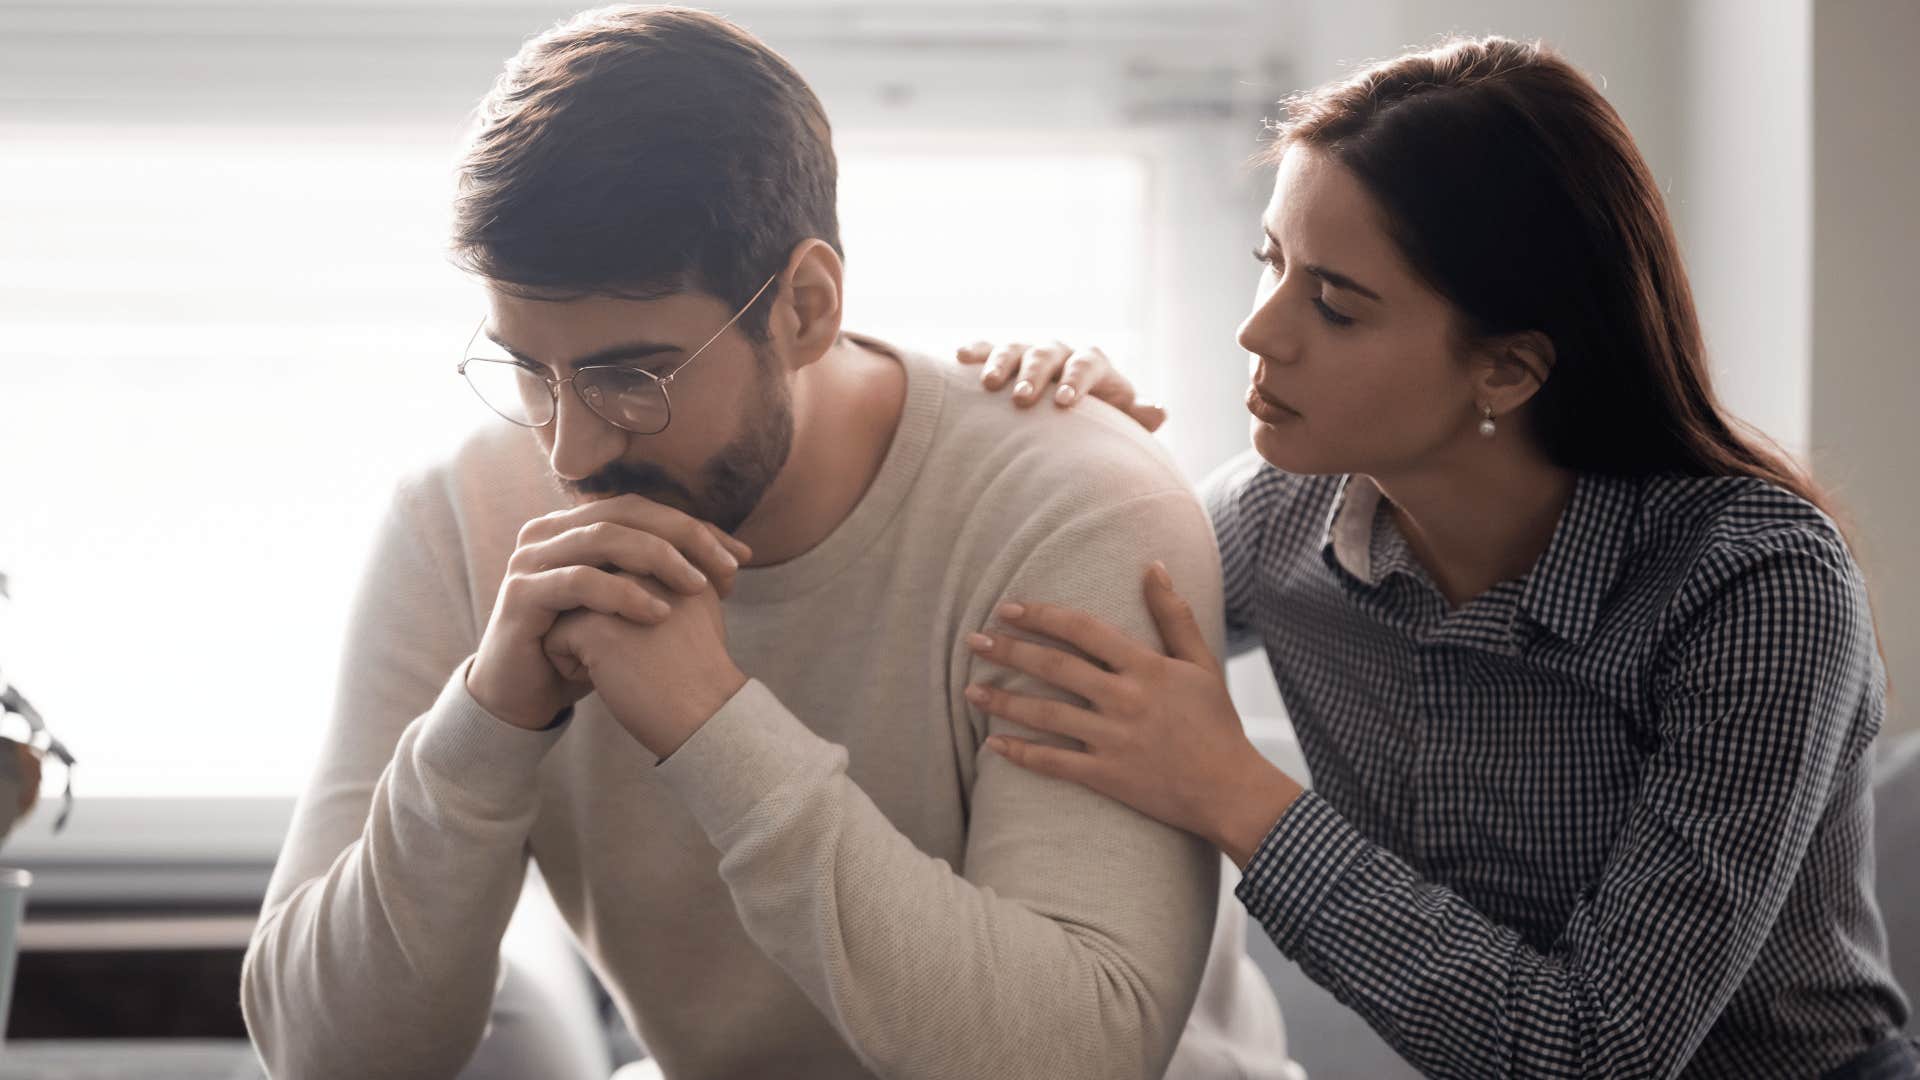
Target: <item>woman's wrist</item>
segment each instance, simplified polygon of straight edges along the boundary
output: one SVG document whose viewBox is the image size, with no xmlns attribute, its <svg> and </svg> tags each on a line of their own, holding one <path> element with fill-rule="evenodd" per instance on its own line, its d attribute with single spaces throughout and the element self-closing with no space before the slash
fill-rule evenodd
<svg viewBox="0 0 1920 1080">
<path fill-rule="evenodd" d="M 1220 814 L 1209 840 L 1243 871 L 1275 825 L 1304 790 L 1301 785 L 1256 751 L 1251 751 L 1239 782 L 1228 786 L 1220 805 Z"/>
</svg>

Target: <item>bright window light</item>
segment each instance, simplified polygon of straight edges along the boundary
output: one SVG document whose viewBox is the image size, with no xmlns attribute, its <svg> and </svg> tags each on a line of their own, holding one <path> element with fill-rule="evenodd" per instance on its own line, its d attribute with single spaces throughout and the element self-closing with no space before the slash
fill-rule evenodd
<svg viewBox="0 0 1920 1080">
<path fill-rule="evenodd" d="M 346 615 L 378 517 L 398 475 L 449 451 L 473 425 L 492 422 L 453 373 L 459 347 L 482 310 L 479 288 L 448 265 L 442 249 L 455 137 L 441 130 L 33 129 L 0 130 L 8 161 L 0 187 L 0 568 L 10 576 L 14 602 L 0 609 L 0 671 L 26 691 L 78 757 L 80 796 L 288 796 L 301 788 L 326 729 Z M 1127 153 L 994 153 L 985 137 L 931 153 L 872 144 L 841 152 L 843 235 L 849 254 L 849 326 L 945 355 L 967 339 L 1048 336 L 1107 344 L 1118 355 L 1143 355 L 1148 166 Z"/>
</svg>

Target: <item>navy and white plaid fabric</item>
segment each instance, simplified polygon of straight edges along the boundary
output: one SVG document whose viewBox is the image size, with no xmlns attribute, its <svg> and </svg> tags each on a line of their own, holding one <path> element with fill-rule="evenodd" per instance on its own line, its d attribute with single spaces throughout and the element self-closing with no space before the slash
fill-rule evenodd
<svg viewBox="0 0 1920 1080">
<path fill-rule="evenodd" d="M 1453 611 L 1406 546 L 1370 479 L 1285 475 L 1248 453 L 1210 479 L 1206 495 L 1223 552 L 1230 639 L 1240 648 L 1264 645 L 1314 780 L 1252 858 L 1237 894 L 1286 955 L 1363 1017 L 1417 1068 L 1437 1076 L 1816 1077 L 1853 1059 L 1904 1024 L 1909 1006 L 1891 979 L 1871 878 L 1870 746 L 1885 712 L 1885 687 L 1862 580 L 1832 522 L 1802 500 L 1755 479 L 1581 477 L 1547 551 L 1527 578 L 1504 583 Z"/>
</svg>

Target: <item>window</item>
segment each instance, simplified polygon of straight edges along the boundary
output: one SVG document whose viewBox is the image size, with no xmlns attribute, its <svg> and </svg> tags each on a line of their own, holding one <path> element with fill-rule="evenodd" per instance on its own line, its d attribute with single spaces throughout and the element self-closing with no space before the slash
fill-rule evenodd
<svg viewBox="0 0 1920 1080">
<path fill-rule="evenodd" d="M 6 327 L 0 385 L 0 565 L 11 577 L 15 601 L 0 611 L 0 661 L 80 759 L 77 790 L 87 797 L 288 796 L 302 786 L 328 721 L 345 616 L 379 515 L 399 474 L 443 454 L 487 415 L 452 372 L 459 348 L 483 308 L 478 286 L 447 264 L 442 247 L 457 138 L 443 129 L 387 127 L 342 129 L 91 125 L 0 130 L 9 161 L 0 213 L 0 320 Z M 1050 334 L 1143 355 L 1148 274 L 1148 161 L 1123 150 L 1011 150 L 987 136 L 944 139 L 937 151 L 852 132 L 840 136 L 850 326 L 945 354 L 964 340 Z"/>
</svg>

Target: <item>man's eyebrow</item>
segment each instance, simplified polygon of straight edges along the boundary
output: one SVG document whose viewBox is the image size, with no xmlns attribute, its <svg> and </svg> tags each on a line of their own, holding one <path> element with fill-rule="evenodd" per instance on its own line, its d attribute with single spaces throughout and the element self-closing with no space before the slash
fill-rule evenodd
<svg viewBox="0 0 1920 1080">
<path fill-rule="evenodd" d="M 682 351 L 680 346 L 666 343 L 652 342 L 630 342 L 607 347 L 579 359 L 573 364 L 574 368 L 639 360 L 658 355 Z M 486 337 L 518 360 L 538 366 L 545 366 L 538 361 L 522 353 L 498 337 L 492 329 L 485 330 Z"/>
<path fill-rule="evenodd" d="M 1303 268 L 1306 273 L 1335 287 L 1356 293 L 1376 301 L 1383 300 L 1379 294 L 1344 274 L 1321 265 L 1308 265 Z M 1281 246 L 1270 229 L 1264 229 L 1268 242 L 1276 249 Z"/>
</svg>

